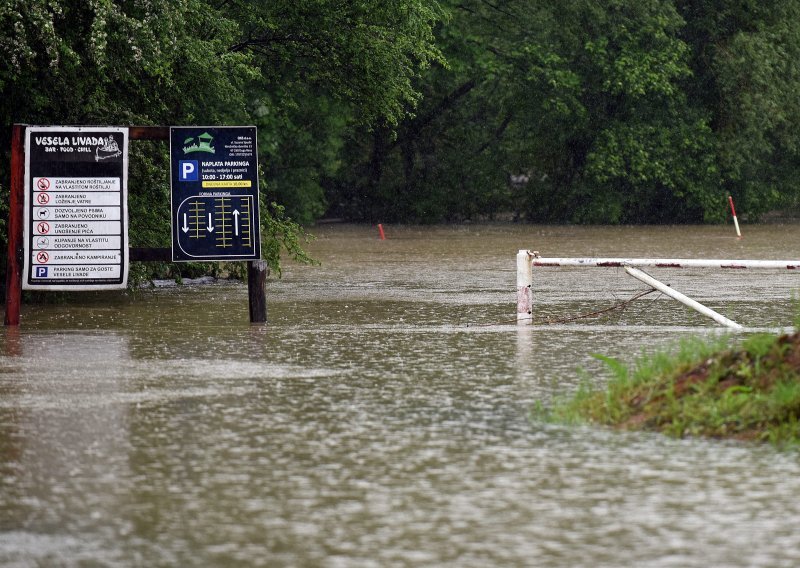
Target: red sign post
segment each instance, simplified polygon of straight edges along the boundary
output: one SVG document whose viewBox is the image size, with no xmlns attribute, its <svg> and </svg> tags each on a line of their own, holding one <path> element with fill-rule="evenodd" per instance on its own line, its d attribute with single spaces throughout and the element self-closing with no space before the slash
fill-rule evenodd
<svg viewBox="0 0 800 568">
<path fill-rule="evenodd" d="M 8 246 L 6 284 L 6 301 L 5 326 L 19 326 L 20 316 L 22 263 L 24 254 L 23 237 L 24 178 L 25 174 L 24 167 L 25 160 L 24 151 L 24 125 L 14 124 L 12 130 L 11 175 L 8 232 Z"/>
</svg>

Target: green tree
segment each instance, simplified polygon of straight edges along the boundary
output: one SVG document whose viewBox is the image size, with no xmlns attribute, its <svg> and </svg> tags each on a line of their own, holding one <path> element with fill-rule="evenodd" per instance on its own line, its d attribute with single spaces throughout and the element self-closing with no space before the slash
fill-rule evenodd
<svg viewBox="0 0 800 568">
<path fill-rule="evenodd" d="M 687 86 L 687 93 L 694 106 L 706 110 L 716 141 L 716 159 L 723 182 L 722 190 L 735 196 L 740 210 L 756 215 L 777 207 L 796 206 L 800 197 L 800 186 L 796 173 L 800 163 L 800 135 L 796 125 L 800 123 L 800 106 L 796 94 L 800 88 L 800 2 L 793 0 L 744 1 L 718 0 L 710 1 L 676 0 L 676 6 L 687 22 L 681 35 L 691 48 L 691 66 L 694 80 Z"/>
<path fill-rule="evenodd" d="M 658 0 L 640 2 L 571 0 L 555 4 L 536 0 L 518 0 L 501 4 L 483 0 L 466 0 L 447 4 L 449 20 L 437 29 L 437 39 L 450 67 L 432 66 L 419 89 L 426 95 L 415 114 L 405 119 L 394 132 L 375 130 L 348 145 L 350 159 L 357 162 L 350 175 L 332 185 L 334 197 L 357 209 L 358 217 L 420 220 L 463 219 L 512 210 L 534 221 L 641 222 L 665 220 L 702 220 L 719 197 L 712 131 L 705 111 L 691 107 L 682 87 L 691 78 L 688 47 L 678 35 L 684 22 L 670 1 Z"/>
<path fill-rule="evenodd" d="M 463 3 L 445 2 L 447 17 L 436 29 L 437 42 L 448 64 L 434 63 L 418 84 L 423 97 L 417 108 L 394 128 L 362 130 L 346 141 L 344 159 L 350 166 L 338 178 L 328 181 L 329 195 L 335 211 L 361 220 L 452 221 L 474 218 L 507 208 L 507 184 L 503 161 L 505 148 L 501 143 L 512 114 L 505 106 L 508 96 L 503 91 L 503 69 L 490 44 L 496 32 L 502 39 L 500 31 L 507 16 L 495 17 L 489 3 L 468 1 Z M 521 25 L 512 21 L 511 26 Z"/>
<path fill-rule="evenodd" d="M 244 85 L 258 76 L 247 53 L 228 53 L 229 46 L 238 38 L 236 23 L 218 16 L 210 4 L 198 0 L 137 2 L 29 0 L 11 0 L 0 5 L 0 46 L 9 56 L 0 61 L 0 113 L 3 123 L 62 124 L 174 124 L 243 122 L 248 117 Z M 131 150 L 130 234 L 132 246 L 165 246 L 169 241 L 169 188 L 167 174 L 166 145 L 135 142 Z M 8 159 L 2 162 L 0 202 L 8 202 Z M 3 139 L 3 157 L 8 157 L 9 139 Z"/>
<path fill-rule="evenodd" d="M 283 197 L 303 221 L 318 216 L 325 206 L 319 180 L 337 167 L 337 149 L 347 125 L 394 124 L 420 99 L 412 81 L 439 53 L 433 44 L 432 27 L 440 15 L 436 3 L 412 0 L 394 2 L 314 0 L 263 2 L 240 0 L 6 0 L 0 4 L 0 47 L 6 56 L 0 62 L 0 118 L 6 124 L 257 124 L 259 131 L 267 203 Z M 131 244 L 149 247 L 166 244 L 169 236 L 165 146 L 137 142 L 132 152 Z M 298 256 L 298 227 L 279 206 L 262 208 L 269 260 L 276 268 L 281 250 Z M 0 204 L 7 206 L 9 135 L 0 142 Z"/>
<path fill-rule="evenodd" d="M 434 44 L 432 27 L 442 14 L 436 3 L 417 0 L 365 0 L 358 2 L 343 0 L 284 2 L 229 2 L 226 7 L 242 25 L 242 38 L 232 49 L 235 53 L 251 53 L 261 74 L 253 86 L 254 119 L 265 134 L 264 156 L 268 174 L 270 197 L 285 204 L 290 214 L 305 222 L 318 218 L 328 207 L 322 185 L 342 167 L 340 151 L 345 139 L 354 127 L 384 129 L 392 127 L 419 103 L 421 95 L 412 82 L 433 61 L 441 61 L 441 54 Z"/>
</svg>

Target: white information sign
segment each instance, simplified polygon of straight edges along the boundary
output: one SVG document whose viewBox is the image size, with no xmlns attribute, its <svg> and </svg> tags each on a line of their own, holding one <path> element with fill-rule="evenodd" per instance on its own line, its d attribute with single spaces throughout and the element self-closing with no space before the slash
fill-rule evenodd
<svg viewBox="0 0 800 568">
<path fill-rule="evenodd" d="M 25 246 L 23 288 L 41 290 L 89 290 L 126 288 L 128 272 L 127 158 L 128 129 L 119 127 L 28 127 L 26 137 Z"/>
</svg>

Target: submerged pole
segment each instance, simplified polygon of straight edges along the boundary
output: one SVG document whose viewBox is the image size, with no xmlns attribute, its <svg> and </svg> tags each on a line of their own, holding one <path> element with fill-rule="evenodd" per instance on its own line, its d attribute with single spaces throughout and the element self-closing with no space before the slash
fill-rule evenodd
<svg viewBox="0 0 800 568">
<path fill-rule="evenodd" d="M 248 293 L 250 322 L 258 324 L 266 323 L 267 319 L 266 289 L 266 279 L 269 272 L 269 268 L 267 262 L 263 260 L 247 261 L 248 273 Z"/>
<path fill-rule="evenodd" d="M 675 290 L 643 272 L 630 266 L 626 266 L 625 271 L 632 276 L 687 306 L 712 319 L 720 324 L 733 329 L 744 329 L 741 325 L 727 318 L 694 300 Z"/>
<path fill-rule="evenodd" d="M 529 250 L 519 250 L 517 257 L 517 324 L 532 323 L 532 264 L 531 260 L 533 256 Z"/>
</svg>

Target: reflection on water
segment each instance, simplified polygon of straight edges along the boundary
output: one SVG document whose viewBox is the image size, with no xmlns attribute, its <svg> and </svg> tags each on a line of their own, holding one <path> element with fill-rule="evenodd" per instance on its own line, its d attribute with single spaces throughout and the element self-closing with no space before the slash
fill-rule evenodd
<svg viewBox="0 0 800 568">
<path fill-rule="evenodd" d="M 621 256 L 797 258 L 800 227 L 743 227 L 745 240 L 732 239 L 729 228 L 386 227 L 387 241 L 379 241 L 372 227 L 321 227 L 311 252 L 324 263 L 321 267 L 287 266 L 283 280 L 269 283 L 269 326 L 248 325 L 245 286 L 231 283 L 147 291 L 124 297 L 104 295 L 66 304 L 24 307 L 20 330 L 4 330 L 0 349 L 0 564 L 12 566 L 68 565 L 415 566 L 421 565 L 668 566 L 788 566 L 800 564 L 800 505 L 790 497 L 800 488 L 798 454 L 726 442 L 667 439 L 653 434 L 623 434 L 591 428 L 543 424 L 530 418 L 532 405 L 573 391 L 582 379 L 602 383 L 607 376 L 591 352 L 631 359 L 691 333 L 717 333 L 714 323 L 663 297 L 649 297 L 603 319 L 534 327 L 513 325 L 516 249 L 533 248 L 548 256 Z M 780 328 L 792 324 L 792 297 L 800 274 L 761 272 L 721 274 L 701 270 L 661 273 L 656 277 L 750 328 Z M 595 311 L 639 292 L 643 286 L 617 269 L 549 269 L 535 272 L 536 311 L 543 318 Z"/>
</svg>

